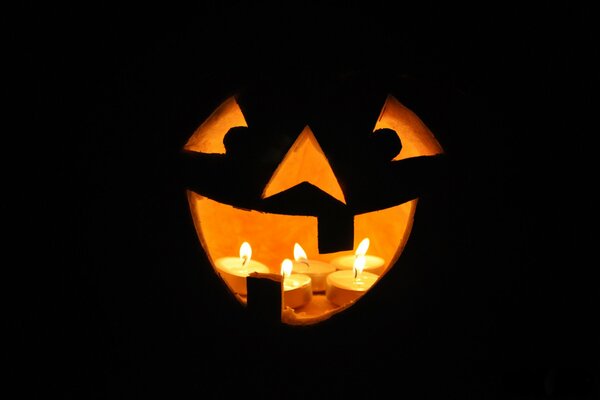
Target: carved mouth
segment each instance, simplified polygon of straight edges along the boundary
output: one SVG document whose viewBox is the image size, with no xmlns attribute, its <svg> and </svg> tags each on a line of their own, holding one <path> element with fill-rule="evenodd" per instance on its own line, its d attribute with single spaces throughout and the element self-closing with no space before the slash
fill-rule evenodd
<svg viewBox="0 0 600 400">
<path fill-rule="evenodd" d="M 244 240 L 252 245 L 252 258 L 267 266 L 271 274 L 279 274 L 282 261 L 286 258 L 293 258 L 294 243 L 300 243 L 305 250 L 309 258 L 329 262 L 338 257 L 348 255 L 355 255 L 353 250 L 320 254 L 318 248 L 318 219 L 312 216 L 288 215 L 241 209 L 211 199 L 188 190 L 188 197 L 200 241 L 214 269 L 218 273 L 215 262 L 220 258 L 237 256 L 240 245 Z M 355 250 L 362 238 L 369 237 L 371 245 L 368 253 L 379 256 L 384 260 L 382 276 L 396 263 L 409 237 L 417 200 L 413 200 L 402 204 L 385 209 L 356 215 L 354 219 Z M 311 302 L 294 310 L 297 318 L 301 318 L 305 321 L 322 320 L 341 308 L 327 301 L 324 294 L 315 294 Z M 233 286 L 227 285 L 242 304 L 246 302 L 245 294 L 235 293 Z"/>
</svg>

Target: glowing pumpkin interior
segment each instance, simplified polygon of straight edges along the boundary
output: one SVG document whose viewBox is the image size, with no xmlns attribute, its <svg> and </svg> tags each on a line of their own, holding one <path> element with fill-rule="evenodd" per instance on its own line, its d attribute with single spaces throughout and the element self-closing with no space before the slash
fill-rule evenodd
<svg viewBox="0 0 600 400">
<path fill-rule="evenodd" d="M 282 262 L 285 258 L 293 259 L 294 244 L 299 243 L 309 258 L 329 263 L 341 256 L 353 255 L 362 240 L 367 238 L 371 241 L 366 254 L 381 257 L 384 261 L 382 276 L 396 263 L 409 237 L 417 203 L 417 198 L 390 207 L 354 215 L 354 245 L 352 250 L 327 253 L 319 253 L 318 216 L 280 214 L 244 208 L 234 204 L 227 204 L 188 189 L 188 199 L 199 240 L 213 267 L 242 305 L 247 303 L 247 294 L 236 289 L 220 272 L 216 266 L 219 259 L 239 257 L 240 247 L 243 242 L 250 243 L 252 251 L 251 259 L 266 265 L 271 274 L 280 274 Z M 267 199 L 303 183 L 307 183 L 326 193 L 342 205 L 346 205 L 346 196 L 311 127 L 305 126 L 262 190 L 262 199 Z M 396 162 L 413 157 L 440 154 L 443 150 L 434 136 L 424 123 L 410 110 L 404 106 L 394 96 L 389 95 L 373 128 L 373 132 L 383 128 L 389 128 L 396 132 L 402 143 L 401 151 L 391 162 Z M 210 155 L 226 155 L 224 139 L 232 127 L 247 127 L 246 120 L 235 98 L 231 97 L 223 103 L 200 125 L 184 146 L 184 150 Z M 307 304 L 291 308 L 282 301 L 282 322 L 292 324 L 309 324 L 321 321 L 352 305 L 355 301 L 340 305 L 330 302 L 325 293 L 315 293 Z"/>
</svg>

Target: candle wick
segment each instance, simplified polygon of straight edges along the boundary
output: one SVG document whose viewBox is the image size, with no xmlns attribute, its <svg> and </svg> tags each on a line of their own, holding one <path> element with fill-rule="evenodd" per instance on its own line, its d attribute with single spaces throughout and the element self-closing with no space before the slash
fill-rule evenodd
<svg viewBox="0 0 600 400">
<path fill-rule="evenodd" d="M 247 264 L 248 258 L 245 254 L 243 257 L 242 255 L 243 263 L 242 261 L 242 266 L 245 266 L 246 262 Z"/>
<path fill-rule="evenodd" d="M 302 258 L 301 260 L 300 258 L 300 262 L 306 265 L 308 266 L 306 267 L 310 267 L 310 265 L 307 259 Z"/>
</svg>

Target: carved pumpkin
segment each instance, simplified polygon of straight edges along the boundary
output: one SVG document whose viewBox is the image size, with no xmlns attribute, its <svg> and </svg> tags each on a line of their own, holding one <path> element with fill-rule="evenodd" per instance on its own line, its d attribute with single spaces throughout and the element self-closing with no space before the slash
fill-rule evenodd
<svg viewBox="0 0 600 400">
<path fill-rule="evenodd" d="M 392 94 L 380 92 L 366 96 L 346 90 L 328 90 L 326 97 L 308 95 L 299 99 L 283 90 L 269 88 L 266 95 L 250 91 L 226 98 L 195 131 L 184 146 L 184 154 L 189 160 L 188 198 L 191 212 L 200 242 L 212 266 L 243 306 L 251 295 L 246 284 L 250 279 L 270 278 L 281 292 L 282 322 L 290 324 L 312 324 L 326 319 L 352 305 L 395 265 L 409 238 L 422 181 L 435 172 L 436 161 L 444 151 L 428 127 Z M 352 289 L 329 290 L 331 283 L 327 276 L 312 275 L 314 287 L 294 296 L 284 287 L 290 275 L 282 272 L 285 258 L 296 262 L 302 274 L 311 271 L 311 262 L 329 265 L 344 257 L 351 261 L 362 257 L 362 266 L 347 265 L 354 279 L 368 273 L 369 255 L 380 260 L 373 284 L 353 294 Z M 358 111 L 368 100 L 368 111 L 358 117 Z M 304 250 L 301 259 L 294 255 L 294 247 Z M 229 263 L 237 272 L 222 267 Z M 356 255 L 360 245 L 364 257 Z M 333 270 L 345 269 L 338 264 Z"/>
</svg>

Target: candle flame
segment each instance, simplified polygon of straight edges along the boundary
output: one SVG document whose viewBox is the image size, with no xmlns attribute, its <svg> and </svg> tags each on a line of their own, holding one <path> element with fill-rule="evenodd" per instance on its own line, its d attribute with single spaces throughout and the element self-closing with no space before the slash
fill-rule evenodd
<svg viewBox="0 0 600 400">
<path fill-rule="evenodd" d="M 241 265 L 245 265 L 250 261 L 252 254 L 252 250 L 250 244 L 247 242 L 243 242 L 240 248 L 239 254 L 241 259 L 243 260 Z"/>
<path fill-rule="evenodd" d="M 355 254 L 357 257 L 362 255 L 363 256 L 365 255 L 369 247 L 370 243 L 370 239 L 367 237 L 362 240 L 358 246 L 356 251 Z"/>
<path fill-rule="evenodd" d="M 364 255 L 358 255 L 355 260 L 353 265 L 354 277 L 356 278 L 362 273 L 366 263 L 366 259 Z"/>
<path fill-rule="evenodd" d="M 308 258 L 306 253 L 302 247 L 297 243 L 295 243 L 294 248 L 294 258 L 296 261 L 305 260 Z"/>
<path fill-rule="evenodd" d="M 293 262 L 289 259 L 285 258 L 287 259 L 284 259 L 281 265 L 281 274 L 285 279 L 285 277 L 289 277 L 291 274 L 293 266 Z"/>
</svg>

